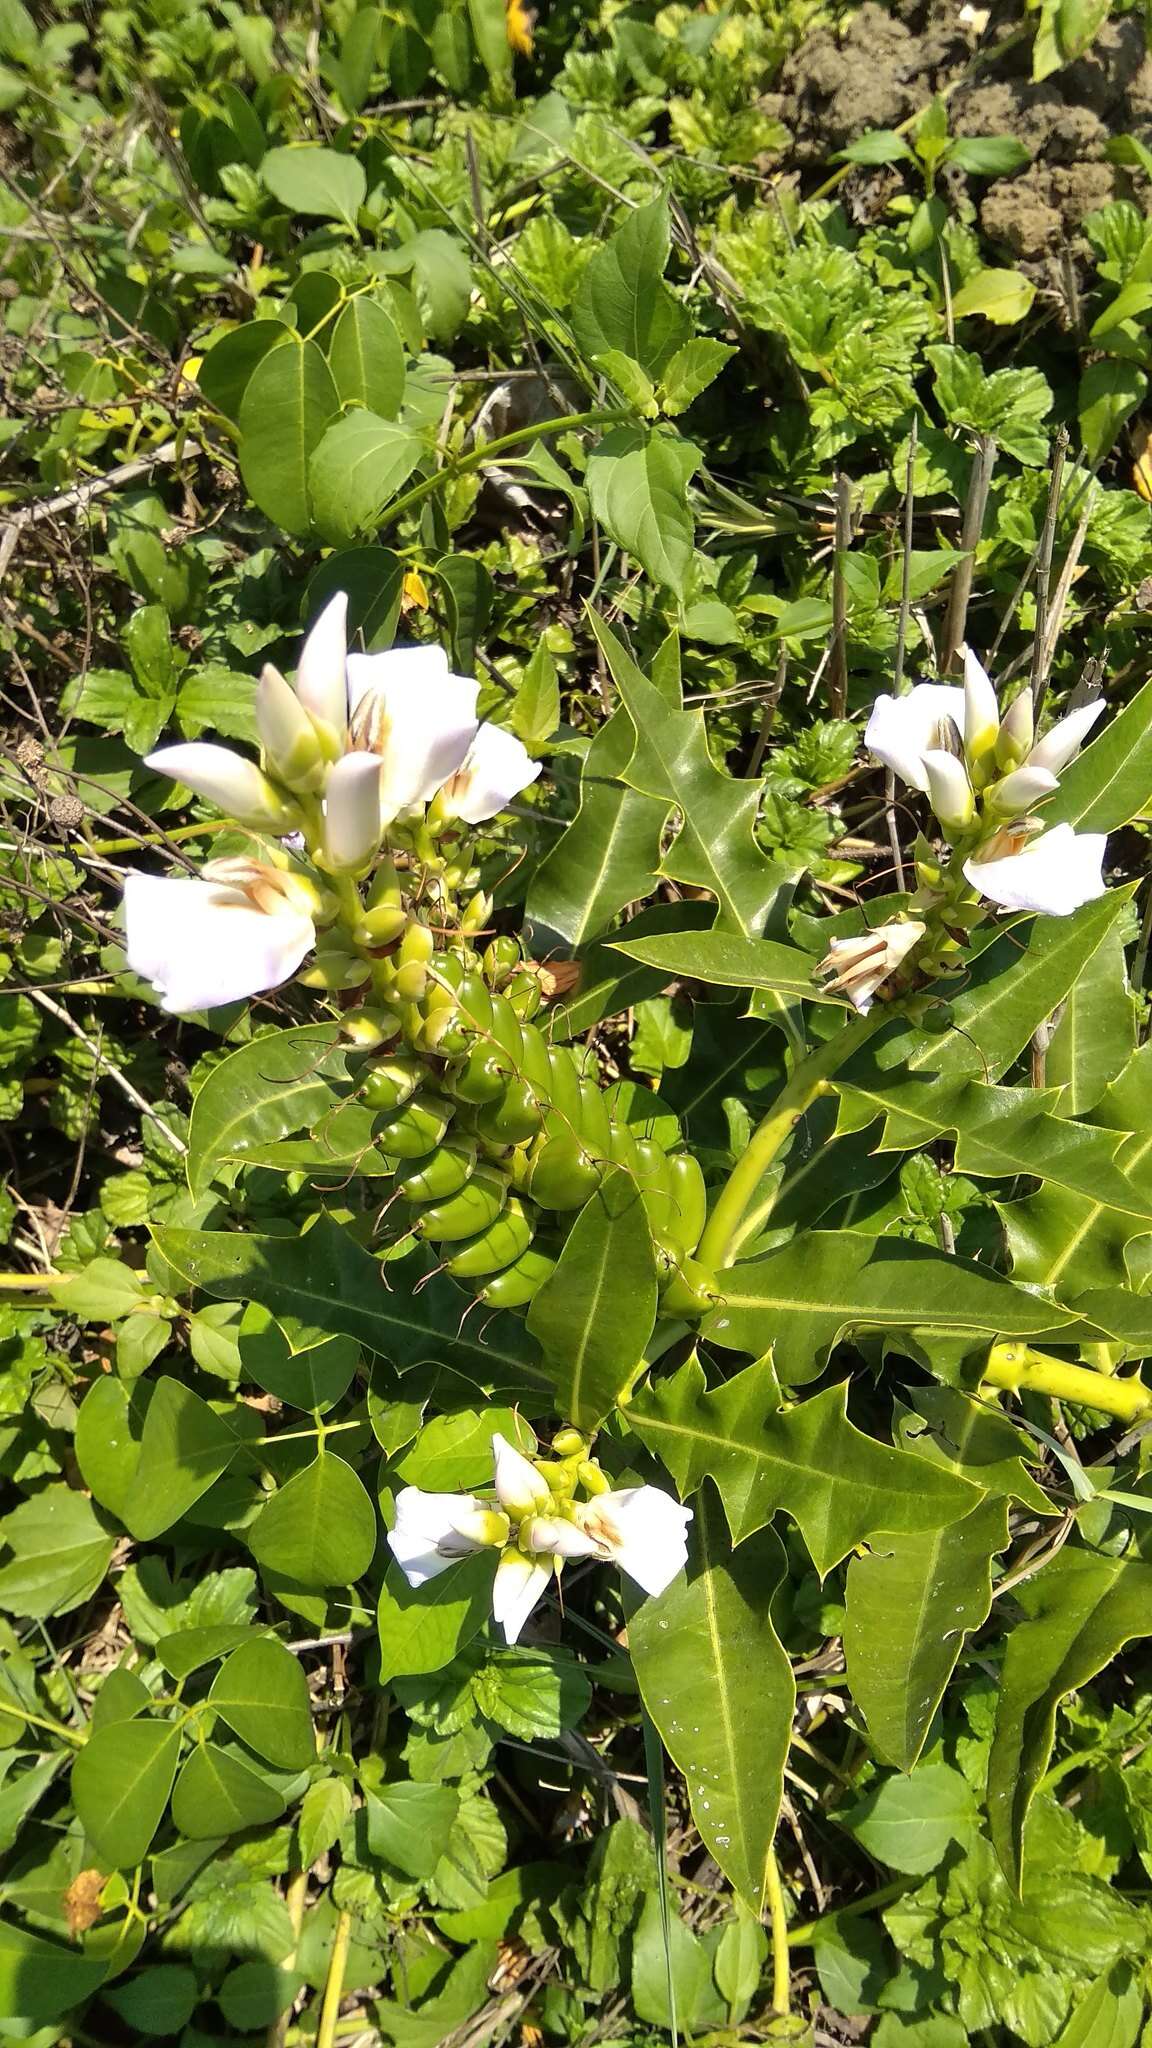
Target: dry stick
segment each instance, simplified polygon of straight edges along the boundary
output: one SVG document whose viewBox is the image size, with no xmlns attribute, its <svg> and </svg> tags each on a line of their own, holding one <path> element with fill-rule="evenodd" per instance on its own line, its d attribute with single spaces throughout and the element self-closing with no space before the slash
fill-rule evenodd
<svg viewBox="0 0 1152 2048">
<path fill-rule="evenodd" d="M 900 696 L 905 692 L 904 672 L 911 601 L 911 560 L 915 499 L 914 485 L 918 438 L 918 420 L 914 411 L 910 428 L 902 529 L 902 580 L 893 675 L 893 695 Z M 885 806 L 888 833 L 898 889 L 904 893 L 906 884 L 895 804 L 895 776 L 891 768 L 885 771 Z"/>
<path fill-rule="evenodd" d="M 1091 519 L 1092 505 L 1086 498 L 1053 594 L 1047 627 L 1045 657 L 1045 677 L 1051 666 L 1062 626 L 1068 598 L 1086 539 Z"/>
<path fill-rule="evenodd" d="M 749 765 L 749 776 L 755 778 L 759 773 L 787 676 L 788 657 L 786 648 L 782 646 L 774 679 L 765 698 L 758 732 Z"/>
<path fill-rule="evenodd" d="M 37 989 L 28 991 L 32 1000 L 63 1025 L 81 1042 L 138 1110 L 156 1124 L 179 1155 L 186 1156 L 188 1148 L 184 1140 L 175 1133 L 159 1113 L 107 1056 L 96 1041 L 78 1024 L 63 1007 Z"/>
<path fill-rule="evenodd" d="M 1054 647 L 1049 651 L 1049 604 L 1051 569 L 1063 471 L 1069 438 L 1067 428 L 1061 426 L 1053 447 L 1048 496 L 1037 556 L 1036 579 L 1036 621 L 1033 645 L 1031 675 L 1034 721 L 1038 726 L 1047 690 L 1049 667 Z"/>
<path fill-rule="evenodd" d="M 179 439 L 172 439 L 147 455 L 124 463 L 102 476 L 86 479 L 62 494 L 20 508 L 7 520 L 0 535 L 0 578 L 4 574 L 23 528 L 63 512 L 84 507 L 92 500 L 147 473 L 152 468 L 175 460 L 182 451 Z"/>
<path fill-rule="evenodd" d="M 845 715 L 847 692 L 847 587 L 844 566 L 845 557 L 851 542 L 851 484 L 845 472 L 837 473 L 832 597 L 833 617 L 832 640 L 828 670 L 828 697 L 830 716 L 841 720 Z"/>
<path fill-rule="evenodd" d="M 989 435 L 981 435 L 978 439 L 965 507 L 960 542 L 963 554 L 953 575 L 940 664 L 941 675 L 945 675 L 954 667 L 958 653 L 965 640 L 967 613 L 974 574 L 976 549 L 981 535 L 997 450 L 995 440 Z"/>
</svg>

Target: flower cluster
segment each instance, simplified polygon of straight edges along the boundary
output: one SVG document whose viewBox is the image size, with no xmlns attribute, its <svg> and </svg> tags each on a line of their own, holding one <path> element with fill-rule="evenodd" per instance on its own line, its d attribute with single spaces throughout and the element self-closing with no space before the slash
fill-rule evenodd
<svg viewBox="0 0 1152 2048">
<path fill-rule="evenodd" d="M 477 718 L 478 682 L 450 672 L 446 652 L 434 645 L 405 647 L 374 655 L 348 654 L 346 596 L 338 592 L 306 635 L 293 685 L 272 665 L 264 667 L 254 701 L 262 757 L 259 764 L 219 744 L 196 742 L 161 748 L 145 764 L 195 792 L 263 841 L 262 857 L 211 860 L 198 875 L 171 879 L 132 873 L 125 886 L 127 963 L 156 989 L 166 1010 L 180 1013 L 233 1001 L 277 987 L 298 971 L 326 928 L 342 925 L 330 960 L 311 975 L 323 985 L 353 985 L 370 972 L 355 951 L 394 940 L 407 924 L 390 855 L 415 850 L 426 867 L 459 881 L 440 853 L 462 826 L 475 826 L 493 817 L 541 772 L 516 737 Z M 378 864 L 383 870 L 380 886 L 363 906 L 356 885 Z"/>
<path fill-rule="evenodd" d="M 508 1643 L 515 1643 L 536 1604 L 567 1561 L 583 1558 L 614 1562 L 650 1595 L 662 1593 L 687 1561 L 686 1528 L 693 1514 L 661 1490 L 648 1486 L 612 1490 L 578 1431 L 565 1429 L 555 1440 L 556 1460 L 531 1462 L 499 1433 L 492 1436 L 495 1506 L 476 1496 L 429 1492 L 410 1485 L 399 1492 L 389 1545 L 410 1586 L 416 1589 L 467 1555 L 492 1547 L 500 1552 L 493 1584 L 493 1614 Z M 576 1499 L 578 1488 L 589 1498 Z"/>
<path fill-rule="evenodd" d="M 909 900 L 908 915 L 853 938 L 833 940 L 819 969 L 829 990 L 845 995 L 861 1013 L 868 1010 L 879 988 L 925 940 L 919 964 L 932 974 L 954 968 L 964 935 L 993 907 L 1063 917 L 1103 893 L 1104 834 L 1078 834 L 1066 823 L 1046 830 L 1034 810 L 1058 789 L 1060 774 L 1074 758 L 1104 708 L 1102 699 L 1071 713 L 1036 740 L 1031 695 L 1025 687 L 1002 716 L 993 684 L 975 654 L 964 652 L 964 687 L 925 683 L 901 697 L 879 696 L 865 730 L 865 746 L 911 789 L 927 796 L 950 853 L 943 858 L 921 834 L 914 852 L 918 887 Z"/>
</svg>

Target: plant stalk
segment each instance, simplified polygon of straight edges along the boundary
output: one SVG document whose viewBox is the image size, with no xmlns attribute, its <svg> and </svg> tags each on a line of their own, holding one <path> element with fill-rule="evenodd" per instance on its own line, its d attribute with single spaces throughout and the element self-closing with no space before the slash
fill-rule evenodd
<svg viewBox="0 0 1152 2048">
<path fill-rule="evenodd" d="M 798 1063 L 783 1090 L 760 1123 L 717 1200 L 701 1238 L 695 1258 L 709 1271 L 715 1272 L 731 1264 L 747 1232 L 742 1229 L 759 1184 L 804 1114 L 816 1099 L 830 1090 L 831 1078 L 847 1060 L 892 1014 L 890 1009 L 879 1005 L 867 1016 L 854 1019 L 845 1028 Z"/>
<path fill-rule="evenodd" d="M 776 1856 L 773 1849 L 769 1848 L 765 1864 L 764 1894 L 769 1910 L 771 1928 L 773 1975 L 772 2005 L 775 2013 L 781 2017 L 787 2017 L 790 2011 L 790 1964 L 788 1930 L 785 1903 Z"/>
<path fill-rule="evenodd" d="M 342 1998 L 351 1930 L 351 1913 L 346 1910 L 340 1912 L 335 1932 L 316 2039 L 316 2048 L 331 2048 L 336 2036 L 338 2015 Z"/>
<path fill-rule="evenodd" d="M 984 1371 L 983 1384 L 1018 1393 L 1031 1391 L 1101 1410 L 1130 1423 L 1152 1418 L 1152 1391 L 1137 1378 L 1115 1378 L 1087 1367 L 1070 1364 L 1020 1343 L 1002 1343 L 992 1346 Z"/>
</svg>

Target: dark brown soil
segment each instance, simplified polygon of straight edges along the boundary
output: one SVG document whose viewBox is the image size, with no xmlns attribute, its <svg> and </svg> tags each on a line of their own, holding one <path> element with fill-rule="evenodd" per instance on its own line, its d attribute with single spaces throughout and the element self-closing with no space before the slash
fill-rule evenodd
<svg viewBox="0 0 1152 2048">
<path fill-rule="evenodd" d="M 1013 42 L 1021 15 L 1001 24 L 959 0 L 898 0 L 891 8 L 866 0 L 838 32 L 819 30 L 808 39 L 786 66 L 773 107 L 795 138 L 791 157 L 799 166 L 821 163 L 869 128 L 894 128 L 948 88 L 952 131 L 972 135 L 1012 135 L 1029 147 L 1034 162 L 1016 176 L 971 185 L 985 234 L 1009 255 L 1025 261 L 1049 258 L 1073 237 L 1083 217 L 1129 187 L 1130 174 L 1105 161 L 1108 137 L 1130 132 L 1152 146 L 1152 59 L 1146 55 L 1141 19 L 1136 13 L 1107 24 L 1087 56 L 1038 84 L 1031 82 L 1031 35 Z"/>
</svg>

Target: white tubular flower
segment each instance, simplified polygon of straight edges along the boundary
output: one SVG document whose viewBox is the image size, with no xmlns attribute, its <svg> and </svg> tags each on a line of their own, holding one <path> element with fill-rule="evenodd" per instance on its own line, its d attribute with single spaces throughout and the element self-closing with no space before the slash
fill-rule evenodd
<svg viewBox="0 0 1152 2048">
<path fill-rule="evenodd" d="M 324 806 L 324 862 L 332 871 L 356 871 L 367 867 L 378 849 L 381 835 L 380 779 L 382 766 L 375 755 L 364 753 L 351 753 L 341 758 L 332 768 L 326 786 Z"/>
<path fill-rule="evenodd" d="M 844 995 L 861 1014 L 867 1014 L 878 990 L 925 935 L 926 925 L 914 920 L 891 922 L 855 937 L 830 939 L 828 952 L 813 973 L 826 978 L 828 991 Z"/>
<path fill-rule="evenodd" d="M 348 713 L 347 654 L 347 595 L 340 591 L 330 599 L 305 638 L 296 672 L 295 687 L 298 699 L 313 721 L 330 754 L 338 755 L 344 748 Z"/>
<path fill-rule="evenodd" d="M 594 1541 L 596 1556 L 614 1562 L 650 1596 L 662 1594 L 687 1561 L 687 1528 L 693 1512 L 656 1487 L 642 1486 L 604 1493 L 575 1509 L 580 1529 Z"/>
<path fill-rule="evenodd" d="M 530 1462 L 498 1431 L 492 1438 L 495 1490 L 502 1508 L 516 1521 L 554 1506 L 553 1497 L 545 1479 Z"/>
<path fill-rule="evenodd" d="M 930 801 L 937 819 L 945 830 L 962 831 L 971 823 L 975 813 L 974 797 L 965 764 L 950 752 L 928 748 L 922 756 L 923 767 L 927 776 Z"/>
<path fill-rule="evenodd" d="M 920 683 L 904 696 L 881 695 L 874 704 L 864 735 L 865 746 L 909 786 L 927 794 L 930 785 L 923 760 L 925 751 L 938 749 L 946 736 L 949 720 L 962 735 L 965 717 L 965 692 L 954 686 Z"/>
<path fill-rule="evenodd" d="M 493 1617 L 504 1633 L 506 1642 L 511 1645 L 516 1643 L 525 1624 L 539 1600 L 547 1589 L 552 1577 L 552 1565 L 535 1561 L 519 1550 L 510 1548 L 504 1551 L 497 1567 L 493 1589 Z"/>
<path fill-rule="evenodd" d="M 1025 765 L 1030 768 L 1043 769 L 1057 776 L 1074 759 L 1088 734 L 1105 708 L 1105 701 L 1101 698 L 1057 722 L 1043 738 L 1033 746 Z"/>
<path fill-rule="evenodd" d="M 192 742 L 163 748 L 145 757 L 146 766 L 182 784 L 246 827 L 282 835 L 294 830 L 299 818 L 256 764 L 224 747 L 212 743 Z"/>
<path fill-rule="evenodd" d="M 1106 834 L 1076 834 L 1070 825 L 1060 824 L 1037 839 L 1029 839 L 1024 830 L 1005 829 L 963 865 L 966 879 L 982 896 L 1006 909 L 1058 916 L 1068 915 L 1106 892 L 1102 871 Z"/>
<path fill-rule="evenodd" d="M 438 646 L 417 646 L 369 656 L 352 655 L 348 661 L 351 747 L 379 755 L 382 763 L 381 794 L 382 821 L 385 825 L 411 807 L 426 804 L 462 765 L 477 732 L 476 703 L 479 687 L 476 681 L 451 674 L 445 651 Z"/>
<path fill-rule="evenodd" d="M 554 1517 L 540 1516 L 531 1518 L 526 1525 L 524 1539 L 530 1552 L 537 1554 L 549 1554 L 566 1559 L 597 1556 L 601 1554 L 595 1539 L 575 1523 Z"/>
<path fill-rule="evenodd" d="M 256 688 L 254 708 L 257 728 L 262 748 L 275 773 L 292 788 L 312 793 L 323 786 L 325 765 L 316 727 L 286 680 L 272 664 L 265 664 Z"/>
<path fill-rule="evenodd" d="M 1000 713 L 995 689 L 987 673 L 974 653 L 966 648 L 964 652 L 964 721 L 963 732 L 966 757 L 974 766 L 994 749 L 1000 725 Z"/>
<path fill-rule="evenodd" d="M 520 739 L 501 727 L 486 722 L 481 724 L 462 764 L 440 792 L 440 801 L 447 816 L 455 816 L 474 826 L 495 816 L 517 795 L 541 774 L 541 763 L 533 761 Z"/>
<path fill-rule="evenodd" d="M 1009 774 L 988 792 L 988 799 L 991 809 L 1005 817 L 1016 817 L 1024 814 L 1055 791 L 1058 786 L 1058 777 L 1045 768 L 1028 763 Z"/>
<path fill-rule="evenodd" d="M 166 1011 L 177 1014 L 209 1009 L 278 987 L 293 975 L 315 943 L 314 893 L 300 880 L 254 860 L 224 859 L 207 863 L 200 878 L 167 878 L 131 873 L 125 881 L 126 952 L 129 968 L 153 985 Z"/>
<path fill-rule="evenodd" d="M 1002 719 L 995 749 L 997 763 L 1006 772 L 1015 769 L 1026 759 L 1033 744 L 1034 732 L 1034 714 L 1030 689 L 1025 687 L 1015 699 Z"/>
<path fill-rule="evenodd" d="M 408 1485 L 397 1495 L 395 1525 L 387 1535 L 388 1544 L 410 1587 L 418 1588 L 464 1557 L 505 1542 L 509 1533 L 508 1518 L 488 1508 L 475 1496 L 432 1492 Z"/>
</svg>

